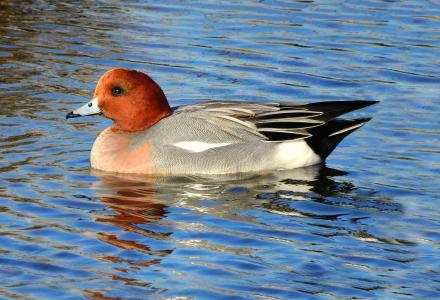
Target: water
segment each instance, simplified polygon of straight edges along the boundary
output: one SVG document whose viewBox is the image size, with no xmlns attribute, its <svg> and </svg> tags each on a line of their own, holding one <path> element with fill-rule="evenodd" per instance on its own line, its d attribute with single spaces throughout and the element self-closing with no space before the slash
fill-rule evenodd
<svg viewBox="0 0 440 300">
<path fill-rule="evenodd" d="M 218 1 L 186 2 L 90 1 L 73 4 L 56 1 L 3 1 L 0 5 L 0 251 L 0 297 L 6 299 L 240 299 L 440 298 L 439 226 L 440 214 L 439 190 L 440 148 L 440 4 L 436 1 Z M 173 106 L 207 100 L 302 101 L 349 100 L 357 99 L 378 100 L 382 102 L 353 116 L 375 115 L 373 120 L 345 140 L 328 159 L 327 165 L 271 174 L 212 177 L 178 177 L 114 176 L 89 169 L 89 152 L 97 133 L 110 124 L 108 120 L 93 117 L 66 122 L 63 115 L 91 98 L 98 76 L 115 66 L 144 70 L 160 83 Z"/>
</svg>

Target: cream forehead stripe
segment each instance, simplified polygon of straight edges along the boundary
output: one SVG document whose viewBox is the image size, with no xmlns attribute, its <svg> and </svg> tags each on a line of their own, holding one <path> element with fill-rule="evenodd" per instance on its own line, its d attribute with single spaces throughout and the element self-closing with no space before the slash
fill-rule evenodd
<svg viewBox="0 0 440 300">
<path fill-rule="evenodd" d="M 197 141 L 182 141 L 184 142 L 179 142 L 172 145 L 191 152 L 201 152 L 205 151 L 209 149 L 221 147 L 226 146 L 232 144 L 230 143 L 208 143 Z"/>
</svg>

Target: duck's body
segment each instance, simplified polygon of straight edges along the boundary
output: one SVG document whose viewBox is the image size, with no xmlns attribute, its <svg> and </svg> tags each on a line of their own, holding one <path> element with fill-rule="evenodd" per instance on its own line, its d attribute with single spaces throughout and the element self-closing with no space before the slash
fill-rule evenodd
<svg viewBox="0 0 440 300">
<path fill-rule="evenodd" d="M 95 141 L 91 154 L 91 164 L 93 168 L 111 172 L 151 174 L 218 174 L 265 171 L 303 167 L 322 162 L 343 138 L 364 124 L 370 119 L 341 120 L 335 118 L 340 115 L 376 103 L 372 101 L 341 101 L 306 104 L 292 104 L 213 101 L 179 107 L 173 110 L 168 105 L 162 91 L 149 77 L 139 72 L 120 69 L 115 69 L 106 73 L 98 84 L 94 99 L 85 106 L 69 114 L 68 117 L 101 113 L 113 119 L 115 124 L 103 131 Z M 152 86 L 156 95 L 144 101 L 143 92 L 151 94 Z M 115 96 L 115 87 L 123 89 L 124 93 Z M 100 90 L 111 89 L 111 95 Z M 143 118 L 154 111 L 153 117 Z M 138 81 L 133 85 L 133 75 Z"/>
</svg>

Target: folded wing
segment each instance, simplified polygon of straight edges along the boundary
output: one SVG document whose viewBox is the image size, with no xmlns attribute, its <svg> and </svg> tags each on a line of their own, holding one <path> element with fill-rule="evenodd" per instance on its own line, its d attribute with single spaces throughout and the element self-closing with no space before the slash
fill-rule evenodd
<svg viewBox="0 0 440 300">
<path fill-rule="evenodd" d="M 206 119 L 208 123 L 221 125 L 222 129 L 233 135 L 240 137 L 245 132 L 268 142 L 281 142 L 305 139 L 312 148 L 320 147 L 318 141 L 322 139 L 331 139 L 331 142 L 327 141 L 326 152 L 330 152 L 343 138 L 369 120 L 365 119 L 345 120 L 336 118 L 342 115 L 368 106 L 377 103 L 377 101 L 333 101 L 304 104 L 286 103 L 268 103 L 221 101 L 214 101 L 179 107 L 175 109 L 175 113 L 183 112 L 193 112 L 194 117 Z"/>
</svg>

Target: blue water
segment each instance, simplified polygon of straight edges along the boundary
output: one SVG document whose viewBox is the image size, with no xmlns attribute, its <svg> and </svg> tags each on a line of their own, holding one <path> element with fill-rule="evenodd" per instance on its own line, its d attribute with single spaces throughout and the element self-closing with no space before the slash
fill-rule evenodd
<svg viewBox="0 0 440 300">
<path fill-rule="evenodd" d="M 440 3 L 436 1 L 196 1 L 81 1 L 76 2 L 40 1 L 1 1 L 0 12 L 0 298 L 7 299 L 428 299 L 440 298 L 440 120 Z M 373 120 L 344 140 L 328 160 L 327 165 L 270 174 L 211 177 L 174 177 L 118 176 L 94 171 L 89 168 L 89 152 L 96 135 L 111 122 L 99 117 L 65 121 L 65 114 L 91 98 L 98 77 L 113 66 L 143 70 L 161 84 L 172 106 L 208 100 L 291 101 L 303 102 L 362 99 L 377 100 L 381 103 L 351 116 L 374 116 Z"/>
</svg>

